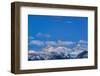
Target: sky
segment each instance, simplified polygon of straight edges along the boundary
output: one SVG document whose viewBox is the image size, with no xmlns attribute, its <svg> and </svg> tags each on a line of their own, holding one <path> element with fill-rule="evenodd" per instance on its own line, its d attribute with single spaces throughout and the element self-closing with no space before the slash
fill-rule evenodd
<svg viewBox="0 0 100 76">
<path fill-rule="evenodd" d="M 83 17 L 67 16 L 58 16 L 42 15 L 28 15 L 28 43 L 30 44 L 32 42 L 34 44 L 36 43 L 37 45 L 41 45 L 45 44 L 41 42 L 44 41 L 59 41 L 57 40 L 62 41 L 78 42 L 80 40 L 88 41 L 88 17 Z M 27 47 L 30 47 L 27 49 L 38 48 L 38 46 L 34 46 L 30 45 Z M 54 44 L 56 43 L 52 42 L 50 42 Z"/>
</svg>

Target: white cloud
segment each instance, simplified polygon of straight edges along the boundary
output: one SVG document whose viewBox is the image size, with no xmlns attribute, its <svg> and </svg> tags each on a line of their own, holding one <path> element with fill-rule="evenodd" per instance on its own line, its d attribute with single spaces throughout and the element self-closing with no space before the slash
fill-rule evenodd
<svg viewBox="0 0 100 76">
<path fill-rule="evenodd" d="M 36 40 L 32 40 L 29 45 L 33 44 L 31 45 L 43 46 L 45 45 L 49 46 L 47 45 L 54 46 L 67 46 L 75 44 L 75 42 L 69 41 L 64 41 L 60 40 L 56 41 L 46 41 Z"/>
<path fill-rule="evenodd" d="M 64 41 L 58 40 L 57 44 L 58 42 L 58 45 L 63 45 L 68 46 L 66 45 L 71 45 L 75 44 L 75 42 L 69 41 Z"/>
<path fill-rule="evenodd" d="M 66 46 L 75 44 L 75 42 L 69 41 L 63 41 L 60 40 L 56 41 L 46 41 L 45 44 L 47 45 L 56 46 L 60 45 L 58 46 Z"/>
<path fill-rule="evenodd" d="M 80 40 L 79 43 L 85 43 L 85 44 L 89 42 L 82 40 Z"/>
<path fill-rule="evenodd" d="M 40 37 L 48 38 L 52 37 L 48 34 L 42 33 L 40 32 L 36 34 L 36 37 Z"/>
<path fill-rule="evenodd" d="M 43 46 L 44 44 L 44 42 L 39 40 L 32 40 L 30 44 L 36 45 L 39 46 Z"/>
<path fill-rule="evenodd" d="M 36 53 L 36 51 L 34 50 L 30 50 L 29 49 L 28 54 Z"/>
</svg>

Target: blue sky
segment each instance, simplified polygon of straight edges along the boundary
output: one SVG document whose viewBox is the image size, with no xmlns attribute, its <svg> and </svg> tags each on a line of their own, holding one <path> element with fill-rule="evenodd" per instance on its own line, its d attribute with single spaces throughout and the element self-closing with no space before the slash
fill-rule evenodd
<svg viewBox="0 0 100 76">
<path fill-rule="evenodd" d="M 46 41 L 55 41 L 59 40 L 66 41 L 71 41 L 76 42 L 80 40 L 83 40 L 88 41 L 88 18 L 86 17 L 81 17 L 65 16 L 55 16 L 39 15 L 28 15 L 28 38 L 29 44 L 31 40 L 35 40 Z M 30 49 L 31 49 L 30 45 L 29 48 Z"/>
</svg>

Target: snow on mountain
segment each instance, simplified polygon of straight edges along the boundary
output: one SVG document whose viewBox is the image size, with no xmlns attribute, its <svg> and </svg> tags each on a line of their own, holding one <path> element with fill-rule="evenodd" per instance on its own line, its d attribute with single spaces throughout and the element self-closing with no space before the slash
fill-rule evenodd
<svg viewBox="0 0 100 76">
<path fill-rule="evenodd" d="M 86 41 L 80 40 L 73 49 L 73 52 L 70 53 L 71 58 L 88 58 L 88 45 Z"/>
<path fill-rule="evenodd" d="M 64 51 L 69 52 L 72 50 L 66 47 L 61 47 L 63 46 L 59 47 L 61 46 L 56 47 L 50 46 L 51 45 L 48 46 L 44 48 L 43 47 L 43 51 L 54 52 L 66 52 Z"/>
<path fill-rule="evenodd" d="M 82 41 L 80 41 L 77 43 L 76 44 L 73 48 L 71 48 L 64 46 L 55 46 L 49 45 L 45 46 L 42 50 L 37 52 L 37 51 L 32 50 L 28 52 L 28 56 L 29 54 L 28 59 L 29 60 L 47 60 L 62 59 L 73 59 L 84 58 L 88 58 L 88 53 L 87 44 L 88 46 L 87 42 L 80 40 Z"/>
</svg>

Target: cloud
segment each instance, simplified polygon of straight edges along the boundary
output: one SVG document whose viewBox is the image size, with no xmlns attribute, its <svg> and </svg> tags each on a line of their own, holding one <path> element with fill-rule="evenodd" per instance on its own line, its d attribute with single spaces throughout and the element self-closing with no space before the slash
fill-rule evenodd
<svg viewBox="0 0 100 76">
<path fill-rule="evenodd" d="M 42 33 L 40 32 L 36 34 L 36 37 L 40 37 L 48 38 L 52 37 L 48 34 Z"/>
<path fill-rule="evenodd" d="M 33 40 L 29 43 L 31 44 L 39 46 L 44 46 L 44 42 L 39 40 Z"/>
<path fill-rule="evenodd" d="M 69 41 L 64 41 L 58 40 L 57 44 L 60 45 L 64 46 L 62 45 L 68 46 L 66 45 L 71 45 L 75 44 L 75 42 Z"/>
<path fill-rule="evenodd" d="M 88 42 L 84 40 L 80 40 L 79 43 L 82 43 L 87 44 Z"/>
<path fill-rule="evenodd" d="M 37 40 L 33 40 L 30 42 L 30 46 L 32 43 L 32 45 L 41 46 L 45 46 L 43 45 L 49 46 L 47 45 L 54 46 L 67 46 L 75 44 L 75 42 L 69 41 L 60 41 L 62 40 L 54 41 L 45 41 Z"/>
<path fill-rule="evenodd" d="M 66 46 L 75 44 L 75 42 L 69 41 L 63 41 L 60 40 L 56 41 L 47 41 L 46 40 L 45 45 L 58 46 Z"/>
<path fill-rule="evenodd" d="M 36 53 L 36 51 L 34 50 L 28 50 L 28 54 Z"/>
</svg>

